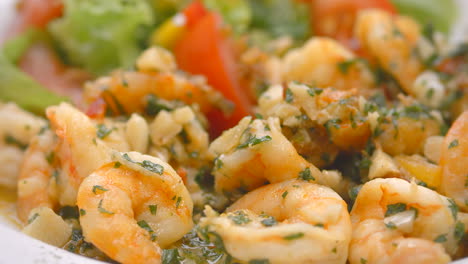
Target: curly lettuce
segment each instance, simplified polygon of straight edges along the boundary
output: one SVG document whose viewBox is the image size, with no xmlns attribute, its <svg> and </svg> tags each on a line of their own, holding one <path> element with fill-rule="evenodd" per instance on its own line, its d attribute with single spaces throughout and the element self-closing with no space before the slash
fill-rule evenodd
<svg viewBox="0 0 468 264">
<path fill-rule="evenodd" d="M 71 64 L 82 67 L 96 75 L 105 74 L 113 69 L 121 67 L 126 68 L 133 66 L 135 59 L 141 51 L 139 34 L 142 28 L 151 26 L 153 22 L 153 15 L 148 1 L 134 0 L 64 0 L 65 9 L 63 17 L 54 21 L 49 24 L 49 29 L 60 50 Z"/>
</svg>

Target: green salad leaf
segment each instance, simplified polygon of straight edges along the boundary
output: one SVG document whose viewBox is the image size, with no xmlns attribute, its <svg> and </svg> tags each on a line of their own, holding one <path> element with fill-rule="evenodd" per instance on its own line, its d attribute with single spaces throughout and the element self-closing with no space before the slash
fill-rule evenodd
<svg viewBox="0 0 468 264">
<path fill-rule="evenodd" d="M 288 35 L 297 40 L 304 40 L 308 38 L 310 34 L 309 15 L 308 7 L 306 4 L 291 0 L 248 0 L 252 11 L 252 21 L 251 25 L 252 29 L 262 30 L 267 32 L 274 37 L 278 37 L 284 35 Z"/>
<path fill-rule="evenodd" d="M 3 50 L 0 53 L 0 100 L 6 102 L 14 102 L 24 109 L 40 115 L 44 115 L 44 109 L 51 105 L 57 104 L 63 101 L 67 101 L 67 99 L 59 96 L 49 91 L 37 82 L 24 73 L 13 64 L 5 54 Z"/>
<path fill-rule="evenodd" d="M 442 32 L 447 33 L 450 29 L 457 16 L 457 6 L 453 0 L 391 0 L 393 4 L 397 7 L 399 13 L 410 16 L 414 18 L 424 25 L 430 23 L 438 30 Z"/>
<path fill-rule="evenodd" d="M 135 60 L 141 51 L 139 43 L 139 34 L 142 28 L 151 26 L 153 22 L 153 15 L 148 1 L 136 0 L 64 0 L 65 9 L 63 17 L 49 23 L 49 29 L 54 39 L 65 56 L 70 63 L 84 68 L 91 73 L 98 75 L 104 74 L 116 68 L 133 66 Z"/>
<path fill-rule="evenodd" d="M 248 28 L 250 24 L 252 14 L 249 4 L 247 0 L 230 0 L 226 1 L 212 0 L 203 0 L 206 7 L 219 13 L 223 16 L 224 21 L 232 26 L 234 32 L 239 33 L 244 33 Z"/>
</svg>

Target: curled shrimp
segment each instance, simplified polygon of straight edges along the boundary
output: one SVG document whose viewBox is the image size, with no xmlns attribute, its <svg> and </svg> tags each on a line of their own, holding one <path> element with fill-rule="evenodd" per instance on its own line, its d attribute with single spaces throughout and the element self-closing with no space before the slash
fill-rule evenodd
<svg viewBox="0 0 468 264">
<path fill-rule="evenodd" d="M 63 103 L 57 106 L 50 107 L 45 111 L 50 121 L 52 129 L 58 137 L 58 143 L 55 152 L 47 153 L 53 158 L 57 159 L 59 163 L 60 171 L 58 178 L 58 193 L 60 193 L 60 204 L 74 206 L 76 201 L 76 193 L 83 179 L 100 166 L 110 161 L 109 148 L 98 138 L 96 126 L 87 116 L 67 103 Z"/>
<path fill-rule="evenodd" d="M 77 204 L 80 210 L 80 220 L 85 238 L 113 259 L 122 263 L 161 263 L 161 247 L 166 247 L 179 239 L 192 228 L 192 200 L 180 177 L 168 164 L 154 157 L 143 155 L 136 152 L 112 154 L 116 161 L 107 164 L 98 169 L 85 179 L 79 188 Z"/>
<path fill-rule="evenodd" d="M 282 133 L 278 118 L 269 118 L 266 120 L 252 120 L 250 116 L 241 120 L 237 126 L 225 132 L 210 145 L 209 151 L 216 156 L 214 173 L 215 179 L 215 189 L 219 192 L 229 193 L 241 189 L 249 191 L 261 186 L 267 182 L 274 183 L 296 178 L 301 178 L 308 181 L 313 181 L 326 185 L 336 187 L 340 184 L 341 176 L 323 173 L 312 164 L 308 162 L 301 156 L 297 152 L 294 147 L 286 138 Z"/>
<path fill-rule="evenodd" d="M 366 183 L 359 192 L 351 213 L 351 220 L 353 228 L 353 233 L 350 248 L 349 260 L 351 264 L 358 263 L 446 263 L 450 262 L 450 255 L 454 254 L 465 231 L 463 223 L 458 220 L 458 213 L 456 205 L 451 199 L 445 197 L 430 189 L 396 178 L 375 179 Z"/>
<path fill-rule="evenodd" d="M 413 52 L 415 49 L 420 36 L 420 29 L 418 24 L 410 18 L 400 16 L 392 17 L 392 15 L 384 11 L 376 10 L 366 10 L 359 13 L 355 26 L 356 35 L 364 50 L 377 59 L 378 63 L 398 80 L 404 91 L 414 96 L 415 94 L 413 83 L 423 70 L 423 66 L 417 55 Z"/>
<path fill-rule="evenodd" d="M 332 39 L 321 37 L 314 37 L 307 42 L 303 47 L 292 50 L 285 55 L 283 62 L 283 81 L 297 81 L 317 86 L 322 88 L 330 86 L 340 90 L 346 90 L 354 88 L 362 89 L 372 87 L 375 82 L 371 73 L 352 53 L 339 43 Z"/>
<path fill-rule="evenodd" d="M 47 130 L 32 139 L 29 147 L 24 156 L 24 158 L 19 170 L 18 185 L 17 212 L 19 218 L 23 223 L 27 223 L 31 211 L 36 208 L 42 207 L 53 208 L 57 205 L 57 201 L 53 196 L 49 195 L 49 189 L 51 178 L 53 173 L 53 168 L 48 160 L 48 156 L 53 150 L 55 148 L 56 142 L 54 135 L 50 130 Z"/>
<path fill-rule="evenodd" d="M 442 146 L 440 164 L 442 168 L 442 182 L 441 187 L 444 194 L 454 199 L 458 206 L 462 208 L 464 211 L 468 211 L 468 164 L 468 111 L 464 111 L 452 125 L 444 139 Z"/>
<path fill-rule="evenodd" d="M 245 262 L 257 260 L 268 260 L 267 263 L 345 263 L 348 255 L 348 247 L 351 236 L 351 224 L 346 204 L 339 195 L 327 187 L 299 180 L 289 180 L 284 182 L 267 185 L 248 193 L 228 208 L 226 212 L 218 216 L 212 209 L 205 210 L 207 217 L 201 219 L 200 225 L 217 234 L 222 238 L 226 251 L 234 257 Z"/>
</svg>

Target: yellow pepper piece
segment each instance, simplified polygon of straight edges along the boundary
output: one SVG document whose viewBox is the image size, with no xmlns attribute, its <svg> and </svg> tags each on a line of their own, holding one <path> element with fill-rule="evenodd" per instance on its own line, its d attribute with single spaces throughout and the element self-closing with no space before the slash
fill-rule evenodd
<svg viewBox="0 0 468 264">
<path fill-rule="evenodd" d="M 166 21 L 153 32 L 151 36 L 151 45 L 158 45 L 168 49 L 171 49 L 180 38 L 186 29 L 185 24 L 186 26 L 186 20 L 184 15 L 180 13 L 171 18 Z"/>
<path fill-rule="evenodd" d="M 398 165 L 410 174 L 419 180 L 424 182 L 430 187 L 434 188 L 439 189 L 441 183 L 442 171 L 441 167 L 437 165 L 428 162 L 422 157 L 418 155 L 408 156 L 401 155 L 394 158 Z"/>
</svg>

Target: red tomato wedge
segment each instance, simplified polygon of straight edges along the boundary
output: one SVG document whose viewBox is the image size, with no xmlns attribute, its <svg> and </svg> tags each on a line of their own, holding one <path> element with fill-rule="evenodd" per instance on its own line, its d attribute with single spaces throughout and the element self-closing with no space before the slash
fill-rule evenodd
<svg viewBox="0 0 468 264">
<path fill-rule="evenodd" d="M 191 27 L 197 23 L 203 17 L 208 14 L 208 11 L 203 5 L 200 1 L 193 1 L 190 5 L 185 8 L 182 12 L 185 17 L 187 27 Z"/>
<path fill-rule="evenodd" d="M 9 31 L 8 36 L 12 36 L 22 32 L 27 29 L 31 27 L 40 28 L 45 28 L 48 23 L 55 18 L 62 16 L 63 10 L 63 5 L 62 0 L 22 0 L 19 5 L 19 13 Z"/>
<path fill-rule="evenodd" d="M 396 9 L 390 1 L 391 0 L 303 0 L 310 3 L 311 13 L 311 25 L 316 35 L 333 37 L 346 44 L 352 39 L 354 23 L 358 12 L 363 9 L 375 8 L 385 10 L 393 14 L 396 14 Z"/>
<path fill-rule="evenodd" d="M 214 111 L 207 114 L 210 124 L 210 132 L 212 136 L 217 136 L 224 130 L 237 124 L 240 119 L 245 116 L 251 114 L 252 105 L 246 90 L 242 85 L 237 63 L 233 49 L 226 33 L 222 28 L 222 19 L 216 14 L 210 12 L 201 19 L 188 30 L 176 44 L 174 51 L 177 62 L 180 68 L 190 73 L 204 75 L 207 79 L 208 83 L 217 90 L 223 93 L 224 96 L 235 104 L 235 109 L 233 114 L 227 118 L 219 111 Z"/>
</svg>

